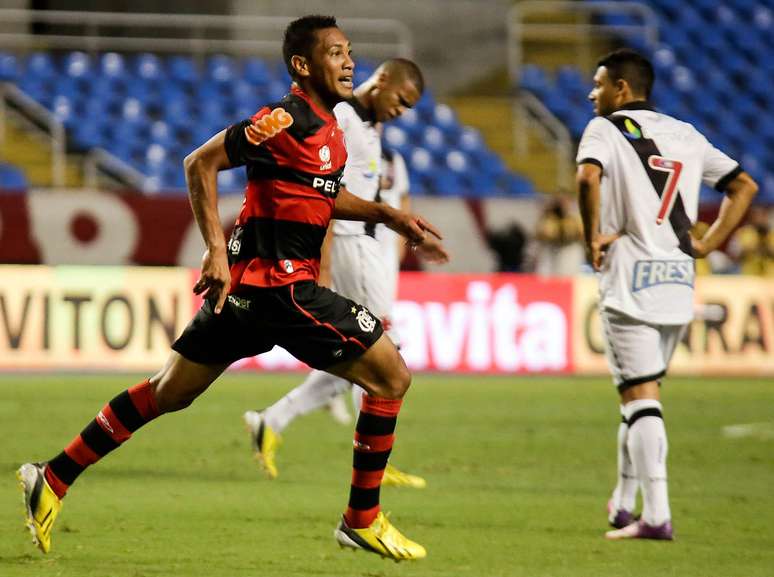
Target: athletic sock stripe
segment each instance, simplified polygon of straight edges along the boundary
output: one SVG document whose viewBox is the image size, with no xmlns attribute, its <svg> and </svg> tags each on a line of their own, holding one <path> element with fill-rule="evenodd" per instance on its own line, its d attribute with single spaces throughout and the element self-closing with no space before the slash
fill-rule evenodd
<svg viewBox="0 0 774 577">
<path fill-rule="evenodd" d="M 384 475 L 384 469 L 378 469 L 380 470 L 370 471 L 354 470 L 352 476 L 351 485 L 365 489 L 378 487 L 381 483 Z"/>
<path fill-rule="evenodd" d="M 102 427 L 105 432 L 109 434 L 112 439 L 118 443 L 121 444 L 131 437 L 131 432 L 127 430 L 119 417 L 115 413 L 109 403 L 102 410 L 97 417 L 98 424 Z"/>
<path fill-rule="evenodd" d="M 71 485 L 84 468 L 76 462 L 68 455 L 64 452 L 61 453 L 47 463 L 47 468 L 50 473 L 67 486 Z"/>
<path fill-rule="evenodd" d="M 393 433 L 396 427 L 397 420 L 397 416 L 382 416 L 365 412 L 361 412 L 357 421 L 356 430 L 358 433 L 372 435 L 389 435 Z"/>
<path fill-rule="evenodd" d="M 641 418 L 650 416 L 655 417 L 661 418 L 663 421 L 663 416 L 661 410 L 657 408 L 654 407 L 650 408 L 646 408 L 638 411 L 633 414 L 628 421 L 630 429 L 635 422 Z"/>
<path fill-rule="evenodd" d="M 391 451 L 390 450 L 379 452 L 364 452 L 355 450 L 353 457 L 353 467 L 356 471 L 375 471 L 384 469 L 388 461 Z"/>
<path fill-rule="evenodd" d="M 362 488 L 354 486 L 351 486 L 349 505 L 350 508 L 358 510 L 365 510 L 370 509 L 379 505 L 380 490 L 379 486 L 372 488 Z"/>
<path fill-rule="evenodd" d="M 156 402 L 154 390 L 149 380 L 146 380 L 141 383 L 129 388 L 128 392 L 135 407 L 141 416 L 144 424 L 154 419 L 160 414 Z"/>
<path fill-rule="evenodd" d="M 363 398 L 361 409 L 361 415 L 366 414 L 370 414 L 378 416 L 391 417 L 396 417 L 400 410 L 402 403 L 402 399 L 389 399 L 365 395 Z"/>
<path fill-rule="evenodd" d="M 141 415 L 134 404 L 128 390 L 121 393 L 111 400 L 109 404 L 113 412 L 127 430 L 132 433 L 141 427 L 146 421 Z"/>
<path fill-rule="evenodd" d="M 79 434 L 63 451 L 74 461 L 79 465 L 84 468 L 94 463 L 100 459 L 100 456 L 95 453 L 91 448 L 87 446 Z"/>
<path fill-rule="evenodd" d="M 355 451 L 363 451 L 365 446 L 369 448 L 364 451 L 373 452 L 382 452 L 390 450 L 394 443 L 395 436 L 391 434 L 385 435 L 367 435 L 356 432 L 355 435 Z"/>
<path fill-rule="evenodd" d="M 347 526 L 352 529 L 356 529 L 365 528 L 369 526 L 377 516 L 380 511 L 380 507 L 378 505 L 366 510 L 358 510 L 348 506 L 344 516 L 344 519 Z M 371 545 L 367 545 L 368 549 L 375 550 Z M 359 536 L 356 541 L 360 539 Z"/>
<path fill-rule="evenodd" d="M 101 457 L 120 446 L 95 420 L 92 420 L 82 432 L 81 436 L 83 440 L 95 453 Z"/>
</svg>

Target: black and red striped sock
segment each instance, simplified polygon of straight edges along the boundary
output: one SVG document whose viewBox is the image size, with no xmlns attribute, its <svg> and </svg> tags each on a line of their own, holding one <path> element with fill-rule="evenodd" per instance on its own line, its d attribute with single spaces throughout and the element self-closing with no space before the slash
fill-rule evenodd
<svg viewBox="0 0 774 577">
<path fill-rule="evenodd" d="M 147 380 L 124 391 L 111 400 L 69 445 L 58 455 L 47 463 L 44 471 L 46 479 L 54 492 L 61 498 L 65 495 L 69 487 L 84 470 L 118 447 L 130 437 L 132 433 L 159 415 L 151 383 Z"/>
<path fill-rule="evenodd" d="M 352 481 L 349 502 L 345 515 L 345 520 L 348 526 L 354 528 L 368 527 L 380 512 L 379 502 L 381 481 L 392 449 L 397 418 L 402 403 L 401 399 L 387 399 L 364 395 L 355 433 Z"/>
</svg>

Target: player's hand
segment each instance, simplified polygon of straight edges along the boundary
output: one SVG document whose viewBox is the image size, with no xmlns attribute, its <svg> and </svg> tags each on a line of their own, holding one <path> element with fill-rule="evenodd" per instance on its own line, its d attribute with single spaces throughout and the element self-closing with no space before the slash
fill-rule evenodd
<svg viewBox="0 0 774 577">
<path fill-rule="evenodd" d="M 230 273 L 225 248 L 222 249 L 206 250 L 202 258 L 201 274 L 199 279 L 193 287 L 193 292 L 198 295 L 202 295 L 204 299 L 215 303 L 213 307 L 216 314 L 220 314 L 230 289 Z"/>
<path fill-rule="evenodd" d="M 594 236 L 590 244 L 586 247 L 589 260 L 594 270 L 599 271 L 601 270 L 603 261 L 609 248 L 621 236 L 621 233 L 615 233 L 613 234 L 598 234 Z"/>
<path fill-rule="evenodd" d="M 691 241 L 693 254 L 694 258 L 703 258 L 707 256 L 710 252 L 707 247 L 702 240 L 691 237 Z"/>
<path fill-rule="evenodd" d="M 448 262 L 450 257 L 442 243 L 439 239 L 432 235 L 426 235 L 422 242 L 417 244 L 409 243 L 410 248 L 415 251 L 422 259 L 435 264 L 444 264 Z"/>
<path fill-rule="evenodd" d="M 442 235 L 433 225 L 420 216 L 397 210 L 396 210 L 391 220 L 384 223 L 391 229 L 405 237 L 414 245 L 418 245 L 422 244 L 429 233 L 436 237 L 437 239 L 442 240 Z"/>
</svg>

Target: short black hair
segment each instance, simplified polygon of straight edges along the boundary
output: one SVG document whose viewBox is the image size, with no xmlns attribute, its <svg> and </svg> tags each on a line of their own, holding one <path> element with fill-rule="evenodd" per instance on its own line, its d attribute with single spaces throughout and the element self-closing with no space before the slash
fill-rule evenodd
<svg viewBox="0 0 774 577">
<path fill-rule="evenodd" d="M 423 94 L 425 85 L 423 75 L 418 65 L 409 59 L 401 58 L 393 58 L 386 61 L 382 64 L 383 69 L 390 75 L 398 79 L 408 79 L 416 88 L 420 95 Z"/>
<path fill-rule="evenodd" d="M 655 76 L 653 66 L 649 60 L 640 54 L 630 49 L 619 49 L 608 54 L 597 62 L 598 67 L 603 66 L 607 69 L 610 79 L 614 82 L 623 79 L 628 83 L 633 93 L 644 95 L 646 99 L 650 98 Z"/>
<path fill-rule="evenodd" d="M 292 66 L 291 59 L 293 55 L 300 55 L 309 58 L 316 42 L 316 30 L 338 27 L 334 16 L 314 15 L 307 15 L 291 22 L 285 30 L 283 42 L 283 58 L 291 78 L 295 78 L 295 72 Z"/>
</svg>

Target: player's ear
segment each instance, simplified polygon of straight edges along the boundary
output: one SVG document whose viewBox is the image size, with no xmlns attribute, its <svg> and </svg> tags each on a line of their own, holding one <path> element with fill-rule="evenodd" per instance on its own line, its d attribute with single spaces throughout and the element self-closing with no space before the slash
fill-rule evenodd
<svg viewBox="0 0 774 577">
<path fill-rule="evenodd" d="M 299 55 L 293 55 L 291 58 L 291 66 L 299 77 L 308 77 L 310 74 L 308 62 L 307 58 L 303 56 Z"/>
</svg>

